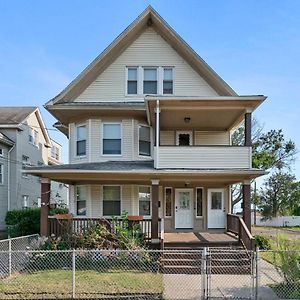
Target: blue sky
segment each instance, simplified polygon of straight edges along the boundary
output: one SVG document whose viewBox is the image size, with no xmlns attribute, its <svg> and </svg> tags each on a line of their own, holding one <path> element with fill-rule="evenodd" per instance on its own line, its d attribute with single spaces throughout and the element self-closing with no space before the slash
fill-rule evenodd
<svg viewBox="0 0 300 300">
<path fill-rule="evenodd" d="M 255 113 L 255 117 L 263 124 L 265 130 L 282 128 L 286 137 L 293 139 L 300 150 L 300 95 L 299 91 L 300 73 L 300 1 L 196 1 L 145 1 L 141 0 L 119 1 L 85 1 L 81 0 L 63 1 L 24 1 L 0 0 L 0 105 L 40 106 L 48 128 L 56 121 L 42 108 L 43 104 L 58 93 L 77 75 L 121 32 L 150 4 L 159 12 L 162 16 L 222 78 L 240 94 L 264 94 L 268 96 L 267 100 Z M 67 161 L 67 139 L 58 132 L 51 130 L 50 135 L 64 145 L 64 160 Z M 293 170 L 300 180 L 300 154 Z"/>
</svg>

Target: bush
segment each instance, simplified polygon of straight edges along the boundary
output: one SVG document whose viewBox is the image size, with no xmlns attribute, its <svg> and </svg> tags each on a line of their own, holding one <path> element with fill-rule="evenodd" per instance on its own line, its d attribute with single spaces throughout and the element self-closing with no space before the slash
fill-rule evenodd
<svg viewBox="0 0 300 300">
<path fill-rule="evenodd" d="M 53 216 L 51 215 L 62 214 L 68 214 L 69 212 L 68 208 L 57 207 L 55 208 L 50 209 L 49 214 L 49 215 Z"/>
<path fill-rule="evenodd" d="M 255 238 L 255 243 L 256 247 L 257 247 L 261 250 L 270 250 L 271 248 L 271 244 L 269 238 L 265 237 L 266 236 L 256 235 Z"/>
<path fill-rule="evenodd" d="M 7 212 L 5 220 L 7 226 L 8 232 L 8 234 L 12 237 L 22 236 L 26 235 L 35 234 L 40 232 L 40 209 L 38 208 L 29 208 L 27 209 L 22 209 L 10 211 Z"/>
</svg>

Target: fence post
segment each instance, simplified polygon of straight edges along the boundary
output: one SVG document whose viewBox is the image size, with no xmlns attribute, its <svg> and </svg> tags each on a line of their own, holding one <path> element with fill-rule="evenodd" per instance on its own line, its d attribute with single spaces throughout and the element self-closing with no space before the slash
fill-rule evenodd
<svg viewBox="0 0 300 300">
<path fill-rule="evenodd" d="M 8 261 L 8 266 L 9 278 L 12 274 L 12 251 L 11 253 L 12 249 L 11 240 L 10 238 L 8 241 L 8 248 L 9 252 Z"/>
<path fill-rule="evenodd" d="M 255 261 L 255 290 L 254 299 L 257 300 L 259 295 L 258 296 L 259 282 L 259 249 L 257 246 L 256 250 Z"/>
<path fill-rule="evenodd" d="M 201 293 L 202 291 L 201 299 L 207 299 L 206 282 L 207 278 L 207 264 L 206 266 L 207 260 L 207 249 L 205 246 L 202 251 L 201 264 Z"/>
<path fill-rule="evenodd" d="M 76 278 L 75 274 L 76 270 L 76 254 L 75 249 L 73 249 L 72 254 L 72 298 L 75 299 L 76 289 Z"/>
</svg>

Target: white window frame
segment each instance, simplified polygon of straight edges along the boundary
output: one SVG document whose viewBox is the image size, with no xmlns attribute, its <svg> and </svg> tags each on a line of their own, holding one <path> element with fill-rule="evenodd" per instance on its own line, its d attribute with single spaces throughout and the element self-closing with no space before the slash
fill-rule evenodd
<svg viewBox="0 0 300 300">
<path fill-rule="evenodd" d="M 75 185 L 74 191 L 75 205 L 74 212 L 75 210 L 75 215 L 79 217 L 86 218 L 88 214 L 88 205 L 89 191 L 89 187 L 88 185 L 84 185 L 80 184 L 82 185 Z M 82 200 L 78 200 L 81 201 L 85 201 L 86 203 L 86 212 L 83 216 L 83 214 L 77 214 L 78 210 L 77 209 L 77 200 L 78 202 L 77 193 L 77 187 L 86 187 L 87 194 L 86 198 L 88 199 Z"/>
<path fill-rule="evenodd" d="M 203 217 L 204 213 L 204 187 L 196 187 L 195 190 L 195 215 L 196 219 L 203 219 L 204 215 Z M 202 190 L 202 216 L 198 216 L 197 213 L 197 206 L 198 202 L 197 195 L 197 190 L 200 189 Z"/>
<path fill-rule="evenodd" d="M 121 217 L 123 210 L 123 196 L 122 198 L 123 192 L 123 187 L 122 185 L 114 184 L 105 184 L 101 186 L 102 192 L 102 214 L 103 218 L 112 219 L 110 218 L 117 217 Z M 116 216 L 108 215 L 104 215 L 104 187 L 106 186 L 116 186 L 120 187 L 120 215 Z"/>
<path fill-rule="evenodd" d="M 33 140 L 31 141 L 29 140 L 28 142 L 33 145 L 37 147 L 39 147 L 38 140 L 39 132 L 35 129 L 31 127 L 29 127 L 29 133 L 28 140 L 30 135 L 31 136 Z"/>
<path fill-rule="evenodd" d="M 186 147 L 193 146 L 194 144 L 194 135 L 192 130 L 176 130 L 176 139 L 175 143 L 176 141 L 176 146 L 179 146 L 179 137 L 180 134 L 189 134 L 190 136 L 190 145 L 188 146 L 180 146 L 181 147 Z"/>
<path fill-rule="evenodd" d="M 138 214 L 139 216 L 143 216 L 144 219 L 151 219 L 152 217 L 152 186 L 150 185 L 138 185 L 138 191 L 137 189 L 138 193 L 137 195 L 138 203 Z M 142 215 L 140 214 L 139 205 L 140 200 L 139 197 L 139 188 L 141 187 L 146 187 L 150 188 L 150 215 Z"/>
<path fill-rule="evenodd" d="M 22 154 L 22 170 L 24 170 L 24 167 L 29 166 L 31 165 L 29 156 L 25 155 Z M 22 177 L 28 179 L 29 177 L 30 176 L 26 173 L 22 172 Z M 25 161 L 27 162 L 25 163 L 23 158 L 25 157 L 29 159 Z"/>
<path fill-rule="evenodd" d="M 88 157 L 87 156 L 88 140 L 88 127 L 86 123 L 80 123 L 75 125 L 75 136 L 74 151 L 75 157 L 80 158 Z M 77 134 L 77 128 L 80 127 L 85 127 L 86 129 L 86 135 L 85 139 L 86 143 L 86 148 L 85 150 L 86 154 L 84 155 L 77 155 L 77 143 L 78 139 Z"/>
<path fill-rule="evenodd" d="M 109 156 L 118 157 L 122 157 L 123 155 L 123 123 L 121 122 L 102 122 L 101 127 L 102 127 L 101 130 L 102 135 L 101 136 L 101 155 L 106 157 Z M 107 125 L 105 124 L 112 125 L 120 125 L 120 130 L 121 148 L 121 154 L 105 154 L 103 153 L 104 147 L 103 148 L 104 142 L 103 144 L 104 136 L 104 125 Z"/>
<path fill-rule="evenodd" d="M 0 181 L 0 185 L 3 185 L 4 183 L 4 164 L 0 163 L 0 172 L 1 176 Z"/>
<path fill-rule="evenodd" d="M 125 96 L 130 97 L 135 97 L 139 95 L 140 95 L 140 88 L 141 80 L 140 82 L 141 72 L 141 68 L 138 66 L 126 66 L 125 69 Z M 128 94 L 128 90 L 127 86 L 128 82 L 128 69 L 132 69 L 130 68 L 136 68 L 137 70 L 137 94 Z"/>
<path fill-rule="evenodd" d="M 152 151 L 153 153 L 152 147 L 153 143 L 152 138 L 152 128 L 148 125 L 143 124 L 139 123 L 138 126 L 138 156 L 142 158 L 151 158 L 153 154 Z M 140 149 L 139 145 L 140 139 L 140 127 L 148 127 L 150 131 L 150 155 L 144 155 L 140 154 Z"/>
<path fill-rule="evenodd" d="M 174 191 L 173 187 L 167 186 L 169 187 L 164 187 L 164 217 L 168 219 L 172 219 L 174 214 L 173 215 L 174 199 Z M 167 189 L 171 189 L 171 216 L 167 216 L 166 213 L 166 191 Z"/>
<path fill-rule="evenodd" d="M 21 207 L 26 208 L 30 207 L 29 206 L 28 204 L 29 196 L 29 195 L 22 195 L 23 206 Z"/>
<path fill-rule="evenodd" d="M 163 66 L 160 68 L 161 76 L 161 89 L 160 91 L 161 95 L 173 95 L 175 94 L 174 90 L 175 90 L 174 84 L 175 80 L 174 81 L 175 75 L 175 67 L 173 66 Z M 172 71 L 172 93 L 168 94 L 164 94 L 163 91 L 164 72 L 164 69 L 171 69 Z"/>
<path fill-rule="evenodd" d="M 161 78 L 160 74 L 161 72 L 159 71 L 160 67 L 156 66 L 142 66 L 142 82 L 141 80 L 142 95 L 159 95 L 160 93 L 161 88 L 160 87 Z M 157 90 L 155 94 L 145 94 L 144 91 L 144 73 L 145 69 L 155 69 L 156 71 L 157 86 Z"/>
</svg>

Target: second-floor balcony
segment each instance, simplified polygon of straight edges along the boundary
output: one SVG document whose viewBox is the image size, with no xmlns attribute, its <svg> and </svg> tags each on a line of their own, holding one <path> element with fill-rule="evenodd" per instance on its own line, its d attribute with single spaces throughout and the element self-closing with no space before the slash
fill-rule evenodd
<svg viewBox="0 0 300 300">
<path fill-rule="evenodd" d="M 219 145 L 204 146 L 159 146 L 158 151 L 156 146 L 154 149 L 155 165 L 156 168 L 173 168 L 194 169 L 198 168 L 211 169 L 224 169 L 233 168 L 238 169 L 251 168 L 251 147 L 241 146 Z"/>
</svg>

